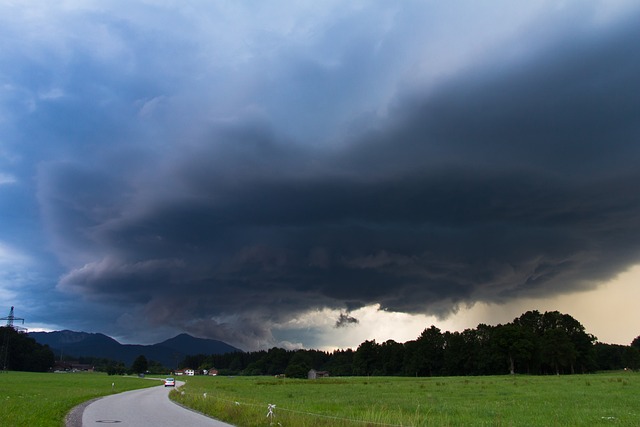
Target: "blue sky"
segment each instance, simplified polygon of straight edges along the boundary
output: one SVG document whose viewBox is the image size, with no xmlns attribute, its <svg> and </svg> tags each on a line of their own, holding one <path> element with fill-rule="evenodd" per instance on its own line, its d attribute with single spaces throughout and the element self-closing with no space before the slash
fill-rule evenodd
<svg viewBox="0 0 640 427">
<path fill-rule="evenodd" d="M 109 334 L 124 342 L 150 343 L 184 332 L 225 341 L 246 350 L 273 346 L 334 348 L 358 345 L 364 338 L 410 340 L 433 322 L 445 329 L 508 321 L 529 309 L 558 309 L 574 316 L 603 341 L 627 344 L 638 334 L 625 305 L 640 258 L 639 141 L 640 10 L 633 1 L 437 2 L 298 2 L 0 1 L 0 299 L 32 328 L 82 330 Z M 603 316 L 586 300 L 604 302 L 621 317 Z"/>
</svg>

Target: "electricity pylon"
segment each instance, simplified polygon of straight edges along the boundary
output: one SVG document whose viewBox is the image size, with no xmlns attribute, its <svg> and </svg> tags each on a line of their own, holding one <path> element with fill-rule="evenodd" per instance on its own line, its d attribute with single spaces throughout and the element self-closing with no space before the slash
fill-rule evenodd
<svg viewBox="0 0 640 427">
<path fill-rule="evenodd" d="M 10 333 L 9 328 L 13 329 L 19 332 L 24 332 L 27 330 L 25 328 L 13 325 L 15 320 L 22 321 L 22 324 L 24 324 L 24 318 L 19 318 L 14 316 L 14 308 L 12 305 L 9 315 L 6 317 L 0 318 L 0 320 L 7 320 L 5 334 L 2 347 L 0 350 L 0 359 L 2 362 L 2 372 L 6 372 L 7 368 L 7 362 L 9 351 Z"/>
<path fill-rule="evenodd" d="M 25 318 L 19 318 L 14 316 L 14 306 L 12 306 L 9 315 L 6 317 L 0 318 L 0 320 L 7 320 L 7 324 L 5 325 L 16 329 L 14 326 L 14 321 L 17 320 L 21 320 L 23 325 L 24 323 Z"/>
</svg>

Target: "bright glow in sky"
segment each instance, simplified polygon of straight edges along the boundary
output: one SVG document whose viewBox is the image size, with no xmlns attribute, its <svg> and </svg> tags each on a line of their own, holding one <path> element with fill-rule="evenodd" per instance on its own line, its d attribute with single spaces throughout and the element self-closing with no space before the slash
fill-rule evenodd
<svg viewBox="0 0 640 427">
<path fill-rule="evenodd" d="M 336 328 L 336 319 L 340 313 L 324 311 L 309 313 L 286 324 L 283 328 L 298 329 L 304 331 L 310 331 L 317 336 L 319 349 L 330 351 L 337 349 L 356 348 L 365 340 L 375 340 L 379 343 L 392 339 L 398 343 L 416 339 L 424 329 L 434 325 L 444 331 L 459 331 L 476 328 L 481 323 L 493 325 L 510 322 L 528 310 L 549 311 L 558 311 L 570 314 L 585 326 L 586 330 L 597 337 L 600 342 L 628 345 L 638 334 L 634 326 L 640 324 L 640 313 L 635 308 L 640 296 L 640 266 L 635 266 L 611 281 L 590 291 L 580 292 L 548 298 L 526 298 L 512 301 L 508 304 L 499 304 L 479 302 L 468 308 L 462 308 L 455 314 L 443 320 L 433 316 L 380 311 L 377 306 L 369 306 L 356 310 L 350 314 L 359 321 L 347 327 Z M 284 347 L 300 348 L 303 344 L 286 341 Z"/>
</svg>

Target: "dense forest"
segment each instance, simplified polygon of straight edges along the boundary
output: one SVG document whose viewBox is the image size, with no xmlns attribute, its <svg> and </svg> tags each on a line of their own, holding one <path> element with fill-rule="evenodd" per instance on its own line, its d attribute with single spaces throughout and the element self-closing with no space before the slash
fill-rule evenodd
<svg viewBox="0 0 640 427">
<path fill-rule="evenodd" d="M 263 351 L 188 356 L 180 363 L 181 368 L 204 369 L 216 368 L 221 375 L 282 375 L 305 378 L 309 370 L 326 371 L 332 376 L 444 376 L 510 374 L 566 374 L 595 372 L 599 370 L 640 369 L 640 335 L 629 346 L 596 342 L 596 337 L 586 332 L 584 326 L 571 316 L 554 311 L 548 312 L 529 311 L 509 323 L 492 326 L 484 324 L 459 332 L 443 332 L 434 326 L 425 329 L 417 339 L 403 343 L 390 340 L 378 344 L 375 340 L 363 341 L 356 350 L 349 349 L 330 352 L 315 350 L 287 350 L 276 347 Z M 0 368 L 5 370 L 38 371 L 49 371 L 54 363 L 54 355 L 50 348 L 37 343 L 31 338 L 8 326 L 0 328 Z M 98 370 L 114 374 L 122 374 L 135 371 L 134 367 L 128 368 L 121 362 L 98 358 L 80 358 L 79 362 L 93 365 Z M 154 361 L 145 359 L 147 372 L 161 373 L 169 370 Z"/>
<path fill-rule="evenodd" d="M 51 349 L 47 346 L 38 343 L 27 335 L 18 331 L 10 326 L 0 327 L 0 368 L 4 371 L 8 370 L 23 371 L 44 372 L 50 370 L 54 364 L 54 355 Z"/>
<path fill-rule="evenodd" d="M 328 371 L 333 376 L 443 376 L 513 374 L 572 374 L 624 368 L 640 369 L 640 337 L 636 338 L 631 345 L 627 346 L 600 343 L 572 316 L 555 311 L 542 314 L 537 311 L 528 311 L 510 323 L 493 326 L 481 324 L 474 329 L 468 329 L 461 332 L 443 332 L 434 326 L 424 330 L 416 340 L 400 343 L 390 340 L 378 344 L 375 340 L 362 342 L 356 350 L 349 349 L 330 352 L 315 350 L 288 350 L 273 348 L 269 350 L 243 353 L 238 352 L 221 355 L 195 355 L 186 357 L 180 365 L 185 368 L 202 369 L 215 368 L 222 375 L 285 375 L 291 377 L 306 377 L 310 369 Z"/>
</svg>

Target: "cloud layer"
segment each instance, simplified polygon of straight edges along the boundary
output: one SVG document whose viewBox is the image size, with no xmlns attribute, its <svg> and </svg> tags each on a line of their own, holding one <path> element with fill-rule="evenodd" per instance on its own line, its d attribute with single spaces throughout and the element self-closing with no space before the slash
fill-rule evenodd
<svg viewBox="0 0 640 427">
<path fill-rule="evenodd" d="M 2 38 L 10 41 L 0 58 L 8 66 L 0 75 L 0 182 L 2 218 L 10 225 L 0 240 L 40 260 L 42 273 L 58 283 L 34 278 L 23 281 L 25 292 L 40 289 L 61 312 L 73 308 L 77 324 L 100 326 L 106 332 L 134 336 L 151 327 L 184 330 L 251 349 L 274 343 L 272 329 L 307 311 L 329 308 L 341 311 L 335 327 L 358 323 L 349 311 L 377 304 L 385 311 L 445 315 L 474 302 L 502 302 L 525 296 L 546 296 L 590 288 L 640 260 L 639 139 L 640 83 L 639 14 L 622 3 L 576 2 L 558 11 L 543 2 L 528 6 L 494 5 L 490 9 L 463 2 L 444 6 L 408 2 L 381 6 L 368 3 L 248 7 L 243 4 L 200 6 L 133 4 L 128 12 L 71 2 L 66 7 L 2 5 Z M 77 296 L 88 305 L 71 305 Z"/>
</svg>

